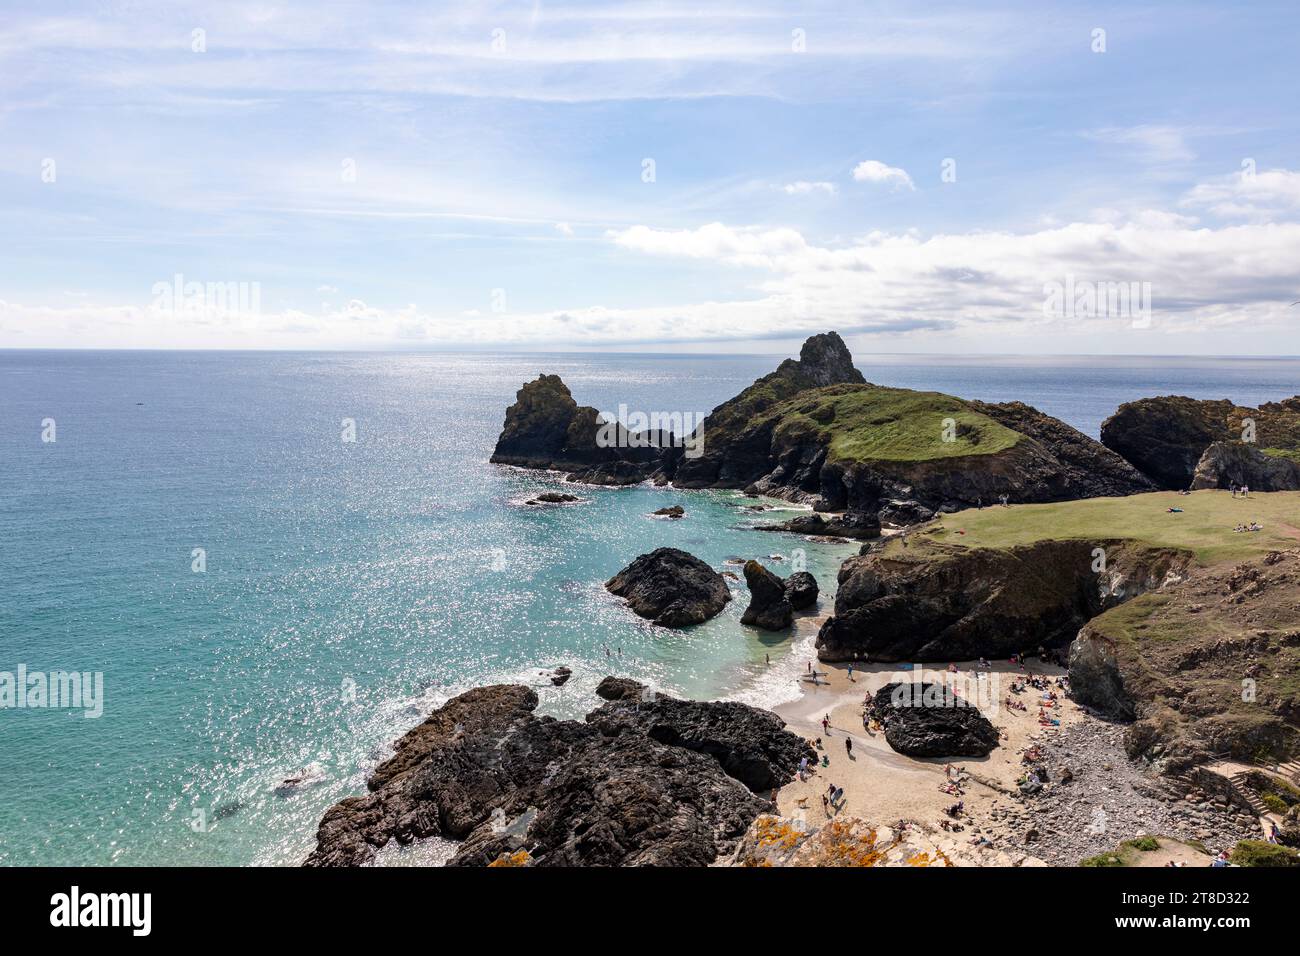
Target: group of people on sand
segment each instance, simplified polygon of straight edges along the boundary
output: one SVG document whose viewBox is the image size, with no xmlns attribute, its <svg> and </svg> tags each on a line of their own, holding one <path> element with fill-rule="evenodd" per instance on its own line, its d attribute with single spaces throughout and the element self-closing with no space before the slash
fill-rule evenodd
<svg viewBox="0 0 1300 956">
<path fill-rule="evenodd" d="M 1263 530 L 1261 525 L 1256 521 L 1252 520 L 1248 525 L 1244 524 L 1239 524 L 1233 529 L 1234 533 L 1253 532 L 1258 532 Z"/>
<path fill-rule="evenodd" d="M 1238 487 L 1234 482 L 1230 486 L 1231 496 L 1235 498 L 1239 496 L 1243 498 L 1248 497 L 1249 491 L 1249 486 L 1244 484 Z"/>
</svg>

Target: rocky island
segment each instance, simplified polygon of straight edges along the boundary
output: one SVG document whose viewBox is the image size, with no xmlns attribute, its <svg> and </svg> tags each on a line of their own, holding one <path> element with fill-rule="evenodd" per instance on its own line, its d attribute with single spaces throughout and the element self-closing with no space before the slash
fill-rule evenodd
<svg viewBox="0 0 1300 956">
<path fill-rule="evenodd" d="M 564 471 L 570 481 L 604 484 L 631 484 L 649 480 L 682 488 L 728 488 L 806 503 L 819 512 L 848 512 L 807 528 L 791 526 L 784 530 L 865 538 L 878 534 L 879 522 L 910 525 L 935 513 L 999 501 L 1038 502 L 1134 494 L 1157 486 L 1118 454 L 1062 422 L 1021 403 L 990 404 L 941 394 L 867 384 L 839 335 L 829 332 L 810 337 L 802 346 L 799 359 L 789 359 L 708 415 L 691 438 L 700 454 L 687 456 L 676 436 L 659 432 L 637 436 L 619 435 L 618 447 L 602 447 L 596 438 L 602 422 L 595 409 L 579 406 L 558 376 L 544 375 L 523 387 L 508 411 L 492 462 Z"/>
</svg>

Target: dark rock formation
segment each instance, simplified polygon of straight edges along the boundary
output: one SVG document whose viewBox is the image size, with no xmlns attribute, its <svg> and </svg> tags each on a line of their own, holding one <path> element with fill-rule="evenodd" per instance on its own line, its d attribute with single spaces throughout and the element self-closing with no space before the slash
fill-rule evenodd
<svg viewBox="0 0 1300 956">
<path fill-rule="evenodd" d="M 1182 490 L 1196 481 L 1196 487 L 1226 487 L 1233 482 L 1269 490 L 1295 490 L 1300 487 L 1300 468 L 1286 465 L 1286 456 L 1300 452 L 1300 396 L 1253 408 L 1235 405 L 1227 400 L 1199 400 L 1181 396 L 1163 396 L 1125 403 L 1101 426 L 1102 443 L 1120 454 L 1164 488 Z M 1202 459 L 1215 444 L 1225 446 L 1216 449 L 1202 468 Z"/>
<path fill-rule="evenodd" d="M 565 493 L 553 492 L 545 492 L 525 502 L 530 505 L 560 504 L 573 503 L 582 500 L 577 496 Z"/>
<path fill-rule="evenodd" d="M 921 523 L 931 520 L 935 515 L 935 511 L 914 500 L 887 499 L 881 503 L 877 515 L 878 520 L 883 523 L 898 527 L 904 527 Z"/>
<path fill-rule="evenodd" d="M 937 684 L 916 682 L 911 684 L 891 683 L 880 689 L 872 699 L 869 713 L 884 725 L 886 740 L 895 751 L 915 757 L 985 756 L 998 745 L 998 730 L 970 703 L 956 696 L 950 688 Z"/>
<path fill-rule="evenodd" d="M 1136 717 L 1136 704 L 1125 688 L 1118 666 L 1115 641 L 1085 625 L 1069 647 L 1070 694 L 1077 702 L 1112 720 L 1131 721 Z"/>
<path fill-rule="evenodd" d="M 673 445 L 673 437 L 658 433 L 629 433 L 619 425 L 611 425 L 612 439 L 604 448 L 599 441 L 601 422 L 597 409 L 578 405 L 558 375 L 543 375 L 518 390 L 516 403 L 507 409 L 505 423 L 490 461 L 495 463 L 568 472 L 569 479 L 594 484 L 621 485 L 643 482 L 659 467 L 661 449 Z"/>
<path fill-rule="evenodd" d="M 771 471 L 770 434 L 746 434 L 743 429 L 757 415 L 781 401 L 808 390 L 838 384 L 862 384 L 866 381 L 853 364 L 851 355 L 837 332 L 811 336 L 802 346 L 799 360 L 786 359 L 774 372 L 759 379 L 735 397 L 714 409 L 701 425 L 704 438 L 703 454 L 693 459 L 681 459 L 672 478 L 678 487 L 744 487 Z"/>
<path fill-rule="evenodd" d="M 660 548 L 648 554 L 643 554 L 606 583 L 607 590 L 627 599 L 628 606 L 634 613 L 663 627 L 681 627 L 702 622 L 716 615 L 731 599 L 731 594 L 724 579 L 706 563 L 684 551 L 672 548 Z"/>
<path fill-rule="evenodd" d="M 755 626 L 768 630 L 781 630 L 789 627 L 793 619 L 793 608 L 786 596 L 785 581 L 755 560 L 749 560 L 744 566 L 744 576 L 751 595 L 750 603 L 741 617 L 741 623 Z"/>
<path fill-rule="evenodd" d="M 653 515 L 676 519 L 684 516 L 685 512 L 683 507 L 679 505 L 676 505 L 658 509 L 652 512 Z"/>
<path fill-rule="evenodd" d="M 784 522 L 758 526 L 758 530 L 769 530 L 790 532 L 804 535 L 867 539 L 878 538 L 881 534 L 881 521 L 876 515 L 862 512 L 850 512 L 842 514 L 825 515 L 817 513 L 797 516 Z"/>
<path fill-rule="evenodd" d="M 570 668 L 562 665 L 556 668 L 550 677 L 551 685 L 558 686 L 562 686 L 572 677 L 572 672 Z"/>
<path fill-rule="evenodd" d="M 1032 440 L 1051 459 L 1042 478 L 1048 499 L 1040 499 L 1035 496 L 1012 500 L 1071 500 L 1079 498 L 1121 496 L 1155 490 L 1155 486 L 1129 462 L 1103 445 L 1063 422 L 1021 402 L 994 404 L 970 400 L 969 406 Z M 983 504 L 994 504 L 993 498 L 985 496 Z"/>
<path fill-rule="evenodd" d="M 812 755 L 805 742 L 784 730 L 779 717 L 740 704 L 687 702 L 656 695 L 649 701 L 638 683 L 608 678 L 601 685 L 612 700 L 589 715 L 587 723 L 535 717 L 536 695 L 526 687 L 500 685 L 475 689 L 448 702 L 398 742 L 396 755 L 377 769 L 369 782 L 370 794 L 343 800 L 324 815 L 307 866 L 364 865 L 384 844 L 437 836 L 463 841 L 451 865 L 630 865 L 705 866 L 731 850 L 758 814 L 771 810 L 771 803 L 747 787 L 748 781 L 764 791 L 791 780 L 801 757 Z"/>
<path fill-rule="evenodd" d="M 819 587 L 813 575 L 806 571 L 793 573 L 785 582 L 784 587 L 786 599 L 794 610 L 802 610 L 815 604 L 819 595 Z"/>
<path fill-rule="evenodd" d="M 879 660 L 950 661 L 985 656 L 991 658 L 1064 645 L 1094 615 L 1137 594 L 1161 587 L 1169 573 L 1187 566 L 1192 556 L 1180 552 L 1146 548 L 1130 543 L 1059 540 L 1005 549 L 961 549 L 925 554 L 872 553 L 848 559 L 841 567 L 834 615 L 823 624 L 816 644 L 822 661 Z M 1105 573 L 1095 572 L 1093 548 L 1104 545 L 1108 561 Z"/>
<path fill-rule="evenodd" d="M 1190 486 L 1193 490 L 1210 488 L 1247 487 L 1253 491 L 1283 491 L 1300 489 L 1300 461 L 1275 455 L 1266 454 L 1253 445 L 1225 442 L 1214 442 L 1206 448 L 1196 465 Z"/>
<path fill-rule="evenodd" d="M 770 790 L 791 780 L 802 756 L 814 761 L 813 750 L 800 737 L 783 731 L 784 721 L 770 712 L 734 702 L 704 702 L 681 700 L 647 690 L 644 686 L 622 684 L 599 695 L 611 701 L 587 716 L 587 721 L 608 736 L 642 734 L 661 743 L 709 755 L 715 759 L 724 772 L 755 792 Z"/>
<path fill-rule="evenodd" d="M 596 689 L 597 696 L 606 701 L 637 700 L 647 697 L 645 685 L 631 678 L 616 677 L 611 675 L 601 680 Z"/>
</svg>

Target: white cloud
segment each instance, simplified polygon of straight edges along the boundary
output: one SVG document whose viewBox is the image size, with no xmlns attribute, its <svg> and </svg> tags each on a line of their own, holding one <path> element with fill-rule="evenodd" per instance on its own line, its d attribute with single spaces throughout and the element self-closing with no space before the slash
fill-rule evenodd
<svg viewBox="0 0 1300 956">
<path fill-rule="evenodd" d="M 1227 218 L 1262 219 L 1289 215 L 1300 211 L 1300 173 L 1282 168 L 1253 173 L 1249 167 L 1210 182 L 1199 184 L 1187 192 L 1180 204 L 1189 207 L 1205 207 L 1215 214 Z"/>
<path fill-rule="evenodd" d="M 876 160 L 865 160 L 855 167 L 852 174 L 855 181 L 882 184 L 889 184 L 895 188 L 904 187 L 910 190 L 914 190 L 914 184 L 908 173 L 901 168 L 891 166 Z"/>
<path fill-rule="evenodd" d="M 808 249 L 803 236 L 793 229 L 783 228 L 765 230 L 728 227 L 717 222 L 692 230 L 660 230 L 641 225 L 621 230 L 612 230 L 607 234 L 618 246 L 654 255 L 667 255 L 719 260 L 735 265 L 779 269 L 781 263 Z"/>
<path fill-rule="evenodd" d="M 807 195 L 817 193 L 822 193 L 828 195 L 833 195 L 838 191 L 834 183 L 819 181 L 815 182 L 803 181 L 796 181 L 783 185 L 782 190 L 789 195 Z"/>
<path fill-rule="evenodd" d="M 574 231 L 571 225 L 567 222 L 557 222 L 554 227 L 556 231 L 565 236 L 574 236 Z"/>
<path fill-rule="evenodd" d="M 955 234 L 872 233 L 844 244 L 815 245 L 793 228 L 741 228 L 714 222 L 696 229 L 664 230 L 641 225 L 607 234 L 614 246 L 635 255 L 708 261 L 756 272 L 750 293 L 727 301 L 667 302 L 639 308 L 612 308 L 595 304 L 532 312 L 436 314 L 413 305 L 391 310 L 357 301 L 317 314 L 291 310 L 263 314 L 164 313 L 148 308 L 79 304 L 64 309 L 0 303 L 0 346 L 49 346 L 74 341 L 85 347 L 268 347 L 553 346 L 633 348 L 646 343 L 680 343 L 794 337 L 829 328 L 856 336 L 919 332 L 921 348 L 967 342 L 1009 350 L 1040 335 L 1057 349 L 1075 339 L 1093 352 L 1181 349 L 1216 331 L 1237 352 L 1267 354 L 1280 350 L 1296 316 L 1287 306 L 1300 296 L 1300 223 L 1246 223 L 1219 228 L 1195 227 L 1188 218 L 1155 211 L 1112 222 L 1078 222 L 1027 232 L 974 232 Z M 1086 282 L 1150 282 L 1153 311 L 1152 334 L 1162 338 L 1126 349 L 1138 334 L 1127 319 L 1044 317 L 1044 285 L 1070 279 Z"/>
</svg>

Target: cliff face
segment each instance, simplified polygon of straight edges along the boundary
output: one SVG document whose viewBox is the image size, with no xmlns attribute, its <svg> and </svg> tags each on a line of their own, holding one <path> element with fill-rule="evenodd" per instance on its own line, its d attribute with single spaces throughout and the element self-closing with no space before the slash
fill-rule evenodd
<svg viewBox="0 0 1300 956">
<path fill-rule="evenodd" d="M 1124 735 L 1130 757 L 1156 760 L 1175 772 L 1219 754 L 1250 762 L 1257 758 L 1285 759 L 1300 750 L 1300 550 L 1287 550 L 1224 566 L 1193 569 L 1184 579 L 1095 617 L 1084 626 L 1070 648 L 1070 691 L 1077 700 L 1114 719 L 1133 722 Z"/>
<path fill-rule="evenodd" d="M 841 568 L 834 615 L 823 624 L 817 640 L 818 658 L 829 663 L 856 660 L 939 662 L 985 657 L 1002 659 L 1018 652 L 1034 652 L 1041 646 L 1060 647 L 1073 638 L 1083 624 L 1103 611 L 1148 590 L 1158 589 L 1189 564 L 1190 554 L 1168 549 L 1153 549 L 1122 541 L 1051 540 L 1014 548 L 934 549 L 921 554 L 872 553 L 847 560 Z M 1105 572 L 1094 571 L 1094 548 L 1103 547 L 1108 558 Z"/>
<path fill-rule="evenodd" d="M 1265 490 L 1300 490 L 1300 396 L 1255 407 L 1237 406 L 1227 400 L 1198 400 L 1180 396 L 1164 396 L 1124 403 L 1101 427 L 1102 444 L 1118 453 L 1164 489 L 1227 487 L 1234 482 Z"/>
<path fill-rule="evenodd" d="M 392 839 L 403 844 L 432 835 L 463 841 L 451 865 L 613 866 L 618 865 L 703 866 L 732 851 L 754 819 L 773 806 L 761 793 L 791 780 L 802 757 L 814 758 L 812 750 L 774 715 L 739 703 L 682 701 L 656 694 L 633 681 L 606 677 L 597 692 L 608 701 L 581 722 L 534 716 L 538 696 L 528 687 L 505 685 L 477 688 L 450 700 L 397 742 L 395 756 L 377 768 L 368 782 L 369 795 L 345 799 L 324 814 L 318 829 L 317 846 L 305 863 L 311 866 L 363 865 Z"/>
</svg>

